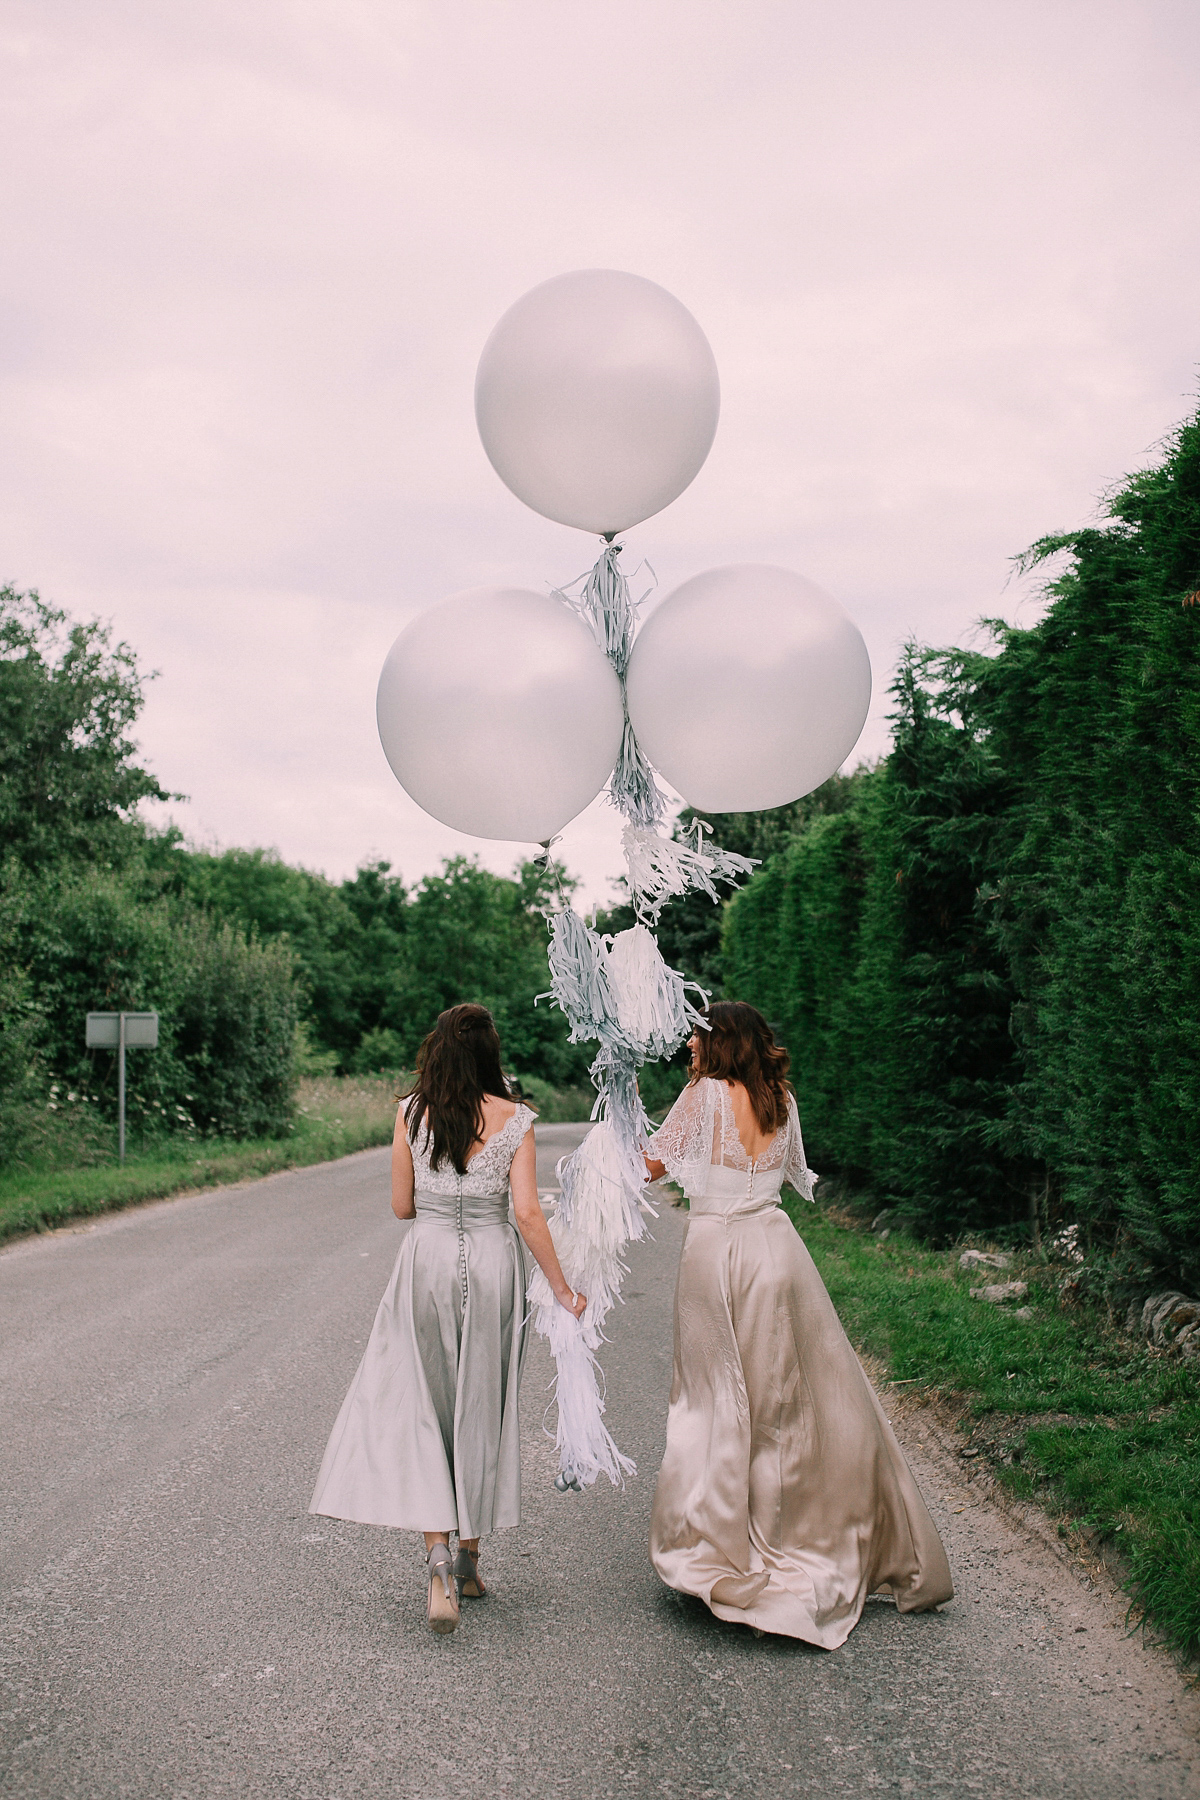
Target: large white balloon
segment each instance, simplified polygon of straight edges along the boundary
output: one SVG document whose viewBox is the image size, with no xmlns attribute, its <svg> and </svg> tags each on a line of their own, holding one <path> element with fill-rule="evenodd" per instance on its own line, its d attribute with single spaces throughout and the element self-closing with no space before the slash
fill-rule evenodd
<svg viewBox="0 0 1200 1800">
<path fill-rule="evenodd" d="M 596 796 L 613 769 L 624 729 L 619 680 L 584 622 L 558 599 L 517 588 L 477 588 L 456 594 L 417 617 L 396 639 L 383 666 L 377 694 L 378 729 L 385 754 L 398 781 L 422 808 L 447 825 L 476 836 L 537 842 L 553 836 Z"/>
<path fill-rule="evenodd" d="M 662 510 L 690 484 L 709 453 L 719 415 L 719 383 L 713 352 L 695 319 L 673 295 L 645 278 L 611 270 L 583 270 L 555 277 L 527 293 L 501 318 L 484 347 L 476 376 L 475 401 L 478 426 L 485 450 L 502 481 L 534 511 L 559 522 L 604 535 L 622 530 Z"/>
<path fill-rule="evenodd" d="M 783 805 L 815 789 L 839 768 L 861 735 L 871 696 L 871 671 L 866 646 L 855 624 L 836 601 L 802 576 L 774 566 L 743 564 L 710 570 L 687 581 L 658 605 L 635 640 L 627 676 L 628 710 L 636 736 L 650 761 L 691 805 L 705 811 L 752 811 Z"/>
</svg>

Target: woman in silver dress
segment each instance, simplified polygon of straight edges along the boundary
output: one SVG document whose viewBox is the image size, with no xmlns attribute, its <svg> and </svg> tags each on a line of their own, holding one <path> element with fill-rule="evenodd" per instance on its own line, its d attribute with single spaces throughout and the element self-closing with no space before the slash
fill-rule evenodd
<svg viewBox="0 0 1200 1800">
<path fill-rule="evenodd" d="M 512 1099 L 501 1066 L 501 1047 L 491 1015 L 480 1005 L 459 1005 L 444 1012 L 418 1052 L 416 1081 L 397 1120 L 392 1159 L 392 1208 L 399 1220 L 415 1220 L 403 1241 L 367 1346 L 330 1438 L 311 1504 L 312 1513 L 424 1533 L 428 1567 L 427 1620 L 437 1633 L 455 1630 L 461 1597 L 480 1598 L 486 1591 L 478 1570 L 480 1535 L 520 1521 L 520 1454 L 517 1403 L 526 1332 L 526 1264 L 507 1210 L 510 1186 L 516 1225 L 561 1304 L 580 1318 L 587 1303 L 565 1281 L 538 1199 L 532 1111 Z M 450 1532 L 458 1533 L 458 1553 L 451 1561 Z"/>
<path fill-rule="evenodd" d="M 810 1201 L 816 1177 L 807 1167 L 786 1052 L 776 1046 L 762 1014 L 742 1003 L 720 1002 L 690 1041 L 693 1075 L 650 1146 L 647 1162 L 653 1179 L 668 1173 L 684 1190 L 691 1208 L 676 1292 L 674 1365 L 666 1445 L 652 1510 L 650 1555 L 667 1586 L 702 1598 L 716 1616 L 833 1649 L 846 1641 L 869 1593 L 890 1592 L 901 1612 L 927 1610 L 952 1597 L 952 1582 L 941 1542 L 881 1406 L 841 1326 L 823 1282 L 779 1199 L 784 1180 Z"/>
</svg>

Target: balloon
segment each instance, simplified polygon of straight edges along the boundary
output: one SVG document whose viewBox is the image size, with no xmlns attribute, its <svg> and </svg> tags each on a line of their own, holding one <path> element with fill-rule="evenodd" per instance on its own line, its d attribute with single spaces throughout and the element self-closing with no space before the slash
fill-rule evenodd
<svg viewBox="0 0 1200 1800">
<path fill-rule="evenodd" d="M 558 599 L 521 589 L 483 587 L 458 593 L 417 617 L 396 639 L 383 666 L 377 694 L 378 728 L 385 755 L 400 784 L 425 811 L 458 830 L 480 837 L 534 841 L 548 840 L 594 798 L 613 769 L 623 733 L 623 710 L 618 678 L 585 623 Z"/>
<path fill-rule="evenodd" d="M 688 580 L 660 603 L 635 640 L 627 676 L 628 715 L 645 754 L 672 786 L 700 811 L 753 811 L 786 804 L 815 789 L 841 766 L 860 736 L 871 696 L 871 671 L 866 646 L 855 624 L 836 601 L 800 575 L 776 567 L 743 563 L 714 569 Z"/>
<path fill-rule="evenodd" d="M 484 347 L 475 379 L 476 418 L 485 451 L 504 483 L 533 510 L 557 522 L 611 535 L 662 510 L 691 483 L 711 448 L 719 413 L 719 383 L 713 354 L 696 320 L 669 292 L 643 277 L 611 270 L 583 270 L 555 277 L 527 293 L 501 318 Z"/>
</svg>

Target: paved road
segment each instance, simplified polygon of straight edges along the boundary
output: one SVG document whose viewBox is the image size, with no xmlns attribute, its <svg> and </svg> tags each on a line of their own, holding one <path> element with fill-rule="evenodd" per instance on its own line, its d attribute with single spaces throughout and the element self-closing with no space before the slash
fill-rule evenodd
<svg viewBox="0 0 1200 1800">
<path fill-rule="evenodd" d="M 486 1545 L 493 1596 L 467 1613 L 455 1637 L 435 1640 L 422 1625 L 422 1567 L 416 1538 L 309 1517 L 305 1510 L 326 1437 L 368 1331 L 402 1230 L 387 1211 L 385 1151 L 148 1208 L 14 1247 L 0 1257 L 4 1717 L 2 1793 L 34 1797 L 353 1800 L 454 1796 L 774 1796 L 892 1792 L 1159 1800 L 1200 1792 L 1192 1705 L 1163 1661 L 1122 1636 L 1112 1606 L 996 1513 L 972 1503 L 917 1422 L 910 1430 L 913 1459 L 949 1545 L 960 1597 L 940 1615 L 905 1619 L 874 1602 L 845 1650 L 831 1655 L 727 1626 L 657 1583 L 643 1549 L 669 1375 L 671 1293 L 683 1218 L 667 1207 L 651 1248 L 638 1250 L 607 1362 L 612 1427 L 643 1472 L 625 1491 L 558 1497 L 540 1417 L 550 1368 L 539 1342 L 525 1385 L 526 1521 Z M 546 1127 L 541 1180 L 578 1128 Z"/>
</svg>

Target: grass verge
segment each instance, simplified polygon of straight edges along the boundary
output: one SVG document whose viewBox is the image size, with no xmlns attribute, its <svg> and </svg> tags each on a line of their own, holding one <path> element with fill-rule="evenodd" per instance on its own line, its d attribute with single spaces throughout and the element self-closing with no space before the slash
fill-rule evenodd
<svg viewBox="0 0 1200 1800">
<path fill-rule="evenodd" d="M 237 1141 L 168 1138 L 131 1150 L 123 1167 L 114 1159 L 84 1167 L 56 1166 L 5 1171 L 0 1177 L 0 1239 L 52 1228 L 69 1220 L 205 1187 L 230 1184 L 285 1169 L 312 1165 L 390 1142 L 395 1123 L 395 1082 L 389 1078 L 321 1078 L 301 1081 L 294 1128 L 286 1138 Z"/>
<path fill-rule="evenodd" d="M 1065 1270 L 1030 1256 L 1000 1276 L 959 1270 L 956 1252 L 932 1252 L 899 1234 L 882 1242 L 840 1214 L 815 1209 L 792 1197 L 789 1207 L 853 1342 L 886 1364 L 893 1382 L 950 1406 L 959 1416 L 964 1459 L 984 1458 L 1007 1488 L 1058 1516 L 1063 1533 L 1078 1528 L 1092 1544 L 1118 1550 L 1133 1617 L 1152 1624 L 1186 1663 L 1200 1660 L 1200 1378 L 1196 1368 L 1140 1346 L 1114 1327 L 1094 1304 L 1061 1305 L 1058 1286 Z M 970 1297 L 970 1287 L 1014 1277 L 1028 1282 L 1031 1320 Z"/>
<path fill-rule="evenodd" d="M 239 1182 L 286 1169 L 313 1165 L 391 1142 L 395 1121 L 395 1096 L 411 1076 L 321 1076 L 300 1081 L 293 1130 L 284 1138 L 237 1141 L 164 1137 L 147 1144 L 131 1146 L 124 1166 L 117 1164 L 115 1143 L 107 1149 L 104 1131 L 91 1120 L 81 1121 L 79 1131 L 65 1124 L 57 1155 L 18 1169 L 0 1170 L 0 1240 L 53 1228 L 74 1219 L 188 1191 Z M 527 1078 L 523 1088 L 543 1122 L 587 1120 L 595 1097 L 593 1089 L 554 1089 L 547 1083 Z"/>
</svg>

